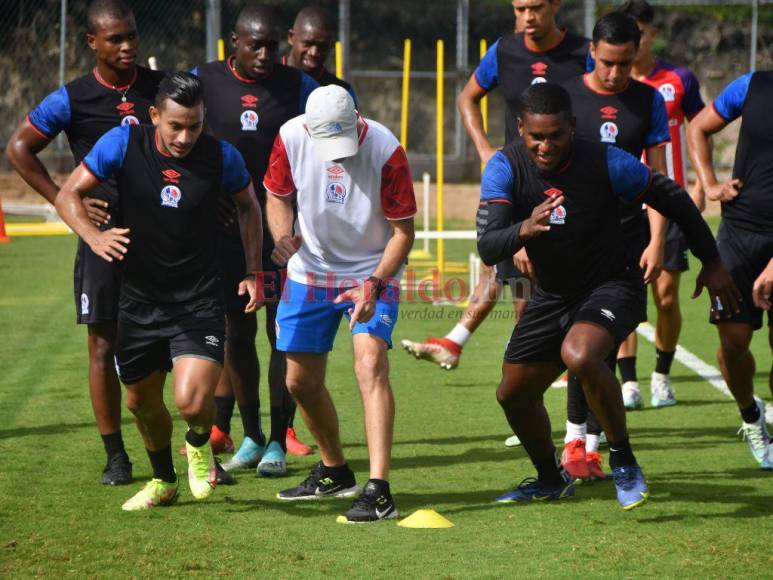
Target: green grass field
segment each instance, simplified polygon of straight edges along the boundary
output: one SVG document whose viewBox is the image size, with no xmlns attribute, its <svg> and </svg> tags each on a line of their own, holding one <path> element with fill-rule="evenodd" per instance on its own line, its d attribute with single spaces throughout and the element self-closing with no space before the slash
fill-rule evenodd
<svg viewBox="0 0 773 580">
<path fill-rule="evenodd" d="M 501 355 L 513 323 L 506 304 L 499 307 L 500 316 L 486 323 L 466 349 L 460 368 L 447 373 L 396 350 L 391 353 L 392 379 L 397 403 L 392 489 L 404 516 L 419 508 L 434 508 L 456 525 L 444 530 L 404 529 L 392 522 L 360 527 L 335 524 L 335 516 L 348 508 L 349 500 L 289 506 L 274 499 L 276 491 L 302 480 L 317 456 L 290 459 L 288 476 L 275 481 L 242 474 L 236 486 L 219 488 L 210 502 L 194 504 L 184 481 L 179 505 L 142 514 L 124 514 L 119 506 L 151 473 L 138 433 L 125 411 L 124 432 L 138 484 L 110 489 L 98 484 L 104 457 L 88 400 L 84 328 L 75 325 L 71 283 L 74 236 L 43 238 L 20 238 L 0 247 L 0 363 L 0 576 L 8 578 L 41 576 L 52 577 L 404 577 L 435 578 L 498 577 L 726 577 L 773 576 L 773 473 L 758 471 L 745 444 L 736 437 L 739 419 L 734 403 L 676 362 L 673 371 L 679 406 L 662 410 L 647 409 L 628 415 L 634 448 L 652 486 L 651 502 L 629 514 L 619 509 L 611 482 L 578 487 L 574 499 L 549 504 L 501 506 L 492 499 L 534 472 L 523 449 L 506 449 L 502 442 L 510 432 L 493 395 L 500 375 Z M 328 383 L 337 403 L 348 457 L 361 483 L 367 478 L 367 458 L 359 398 L 353 376 L 350 343 L 343 326 L 330 361 Z M 706 323 L 706 297 L 688 302 L 695 267 L 683 283 L 685 323 L 682 345 L 715 366 L 716 332 Z M 405 304 L 394 339 L 444 334 L 461 311 Z M 753 346 L 758 365 L 756 392 L 769 400 L 766 383 L 770 355 L 765 334 L 758 333 Z M 562 442 L 566 391 L 552 388 L 546 395 L 557 445 Z M 654 364 L 654 347 L 641 340 L 639 374 L 645 384 Z M 448 244 L 451 256 L 464 262 L 470 244 Z M 182 442 L 183 424 L 175 422 L 175 446 Z M 259 346 L 265 359 L 265 339 L 260 328 Z M 176 456 L 178 471 L 185 470 L 184 458 Z M 267 388 L 261 384 L 261 398 L 267 402 Z M 234 434 L 240 434 L 239 420 L 234 418 Z"/>
</svg>

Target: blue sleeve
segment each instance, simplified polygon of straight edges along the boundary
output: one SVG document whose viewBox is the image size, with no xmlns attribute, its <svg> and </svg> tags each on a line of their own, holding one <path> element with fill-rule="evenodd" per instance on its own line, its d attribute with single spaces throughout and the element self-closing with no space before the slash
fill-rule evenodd
<svg viewBox="0 0 773 580">
<path fill-rule="evenodd" d="M 474 72 L 476 80 L 480 87 L 487 91 L 491 91 L 497 87 L 499 83 L 498 78 L 498 69 L 497 52 L 500 39 L 498 39 L 487 51 Z"/>
<path fill-rule="evenodd" d="M 514 178 L 511 165 L 504 154 L 498 150 L 489 160 L 485 166 L 481 181 L 481 201 L 504 200 L 512 202 L 512 192 L 514 184 Z"/>
<path fill-rule="evenodd" d="M 592 72 L 595 68 L 595 61 L 592 56 L 591 53 L 590 48 L 588 48 L 588 51 L 586 56 L 585 69 L 586 72 Z"/>
<path fill-rule="evenodd" d="M 650 147 L 671 141 L 670 140 L 670 134 L 668 124 L 668 116 L 664 98 L 658 90 L 653 90 L 654 95 L 649 129 L 645 137 L 644 143 L 645 147 Z"/>
<path fill-rule="evenodd" d="M 350 83 L 347 88 L 348 91 L 350 95 L 351 95 L 355 105 L 355 109 L 359 109 L 358 100 L 354 89 L 352 85 Z"/>
<path fill-rule="evenodd" d="M 105 181 L 114 176 L 121 168 L 124 162 L 130 133 L 130 125 L 112 128 L 100 138 L 83 160 L 83 164 L 99 181 Z"/>
<path fill-rule="evenodd" d="M 198 66 L 197 66 L 192 69 L 191 69 L 190 73 L 195 76 L 198 76 Z"/>
<path fill-rule="evenodd" d="M 61 87 L 48 95 L 28 116 L 28 121 L 37 131 L 50 138 L 54 137 L 69 126 L 71 118 L 71 113 L 69 96 L 65 87 Z"/>
<path fill-rule="evenodd" d="M 682 108 L 688 120 L 692 119 L 706 106 L 700 93 L 700 85 L 698 80 L 690 70 L 681 67 L 674 70 L 680 78 L 684 89 L 684 96 L 682 100 Z"/>
<path fill-rule="evenodd" d="M 635 200 L 648 189 L 652 178 L 652 171 L 638 159 L 627 152 L 614 146 L 608 146 L 607 151 L 607 162 L 609 177 L 613 192 L 618 196 L 628 200 Z"/>
<path fill-rule="evenodd" d="M 731 82 L 713 102 L 713 106 L 715 110 L 725 121 L 730 122 L 734 120 L 740 116 L 747 96 L 750 83 L 753 73 L 748 73 Z"/>
<path fill-rule="evenodd" d="M 222 188 L 224 192 L 230 195 L 238 193 L 248 186 L 251 178 L 248 172 L 243 158 L 240 152 L 231 144 L 226 141 L 221 141 L 223 159 Z"/>
<path fill-rule="evenodd" d="M 307 99 L 312 91 L 319 87 L 319 84 L 311 77 L 302 71 L 301 76 L 300 98 L 299 107 L 299 111 L 305 112 Z"/>
</svg>

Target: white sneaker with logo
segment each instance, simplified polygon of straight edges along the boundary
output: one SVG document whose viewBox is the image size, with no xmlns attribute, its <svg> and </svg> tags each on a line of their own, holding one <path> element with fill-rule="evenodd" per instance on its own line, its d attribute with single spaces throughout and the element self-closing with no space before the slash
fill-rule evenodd
<svg viewBox="0 0 773 580">
<path fill-rule="evenodd" d="M 641 394 L 639 385 L 637 381 L 628 381 L 622 384 L 622 391 L 625 409 L 632 410 L 643 408 L 643 400 Z"/>
<path fill-rule="evenodd" d="M 676 401 L 669 375 L 653 372 L 651 376 L 651 403 L 653 407 L 664 407 L 676 405 Z"/>
</svg>

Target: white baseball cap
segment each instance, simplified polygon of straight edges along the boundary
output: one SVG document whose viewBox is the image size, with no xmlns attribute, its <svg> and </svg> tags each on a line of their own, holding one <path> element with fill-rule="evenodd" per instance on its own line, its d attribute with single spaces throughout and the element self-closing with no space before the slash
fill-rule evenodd
<svg viewBox="0 0 773 580">
<path fill-rule="evenodd" d="M 357 153 L 359 145 L 357 131 L 357 114 L 352 97 L 345 88 L 336 85 L 329 85 L 315 89 L 309 96 L 306 105 L 305 116 L 306 126 L 311 137 L 316 155 L 324 162 L 353 156 Z"/>
</svg>

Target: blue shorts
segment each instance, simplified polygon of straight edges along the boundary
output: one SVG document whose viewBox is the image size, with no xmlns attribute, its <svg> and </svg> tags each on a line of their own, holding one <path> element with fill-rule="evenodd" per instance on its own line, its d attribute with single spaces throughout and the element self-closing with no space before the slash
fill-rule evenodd
<svg viewBox="0 0 773 580">
<path fill-rule="evenodd" d="M 276 320 L 277 350 L 283 352 L 299 352 L 322 353 L 331 351 L 341 319 L 345 315 L 349 318 L 347 310 L 355 305 L 350 301 L 334 304 L 335 297 L 344 291 L 340 289 L 308 286 L 288 279 L 278 309 Z M 398 316 L 399 296 L 399 288 L 390 286 L 382 293 L 382 297 L 377 301 L 374 316 L 366 323 L 356 322 L 351 334 L 367 333 L 380 338 L 391 348 L 392 344 L 391 335 Z"/>
</svg>

